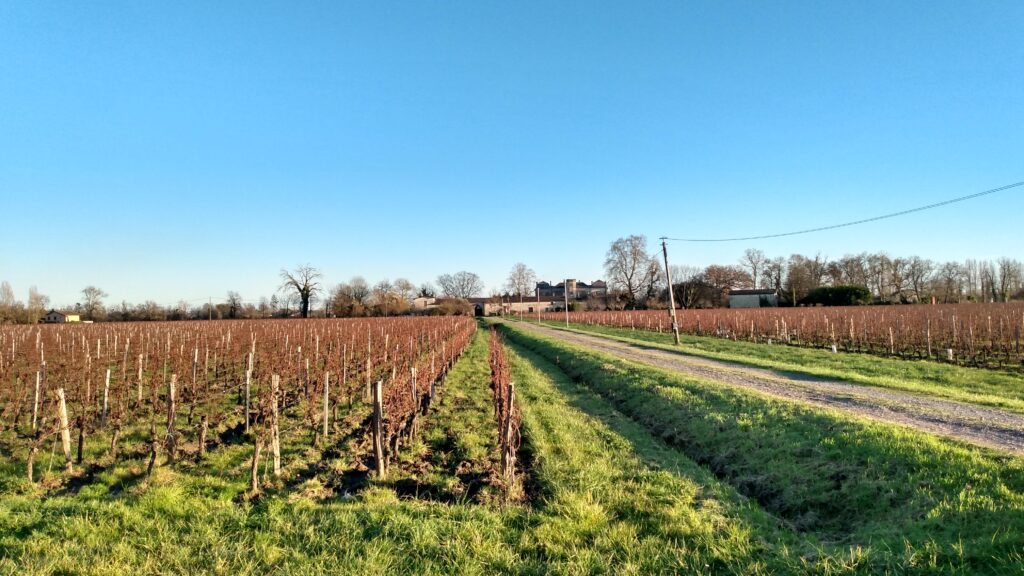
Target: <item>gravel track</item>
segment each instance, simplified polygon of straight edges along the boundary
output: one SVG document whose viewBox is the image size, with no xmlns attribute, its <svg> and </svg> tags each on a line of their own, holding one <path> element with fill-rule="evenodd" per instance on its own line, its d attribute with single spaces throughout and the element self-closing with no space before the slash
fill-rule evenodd
<svg viewBox="0 0 1024 576">
<path fill-rule="evenodd" d="M 519 328 L 622 358 L 693 376 L 763 393 L 773 397 L 802 402 L 889 423 L 898 424 L 976 445 L 1000 450 L 1020 455 L 1024 453 L 1024 415 L 999 409 L 847 382 L 747 366 L 741 364 L 696 357 L 603 337 L 530 324 L 523 322 L 514 324 Z"/>
</svg>

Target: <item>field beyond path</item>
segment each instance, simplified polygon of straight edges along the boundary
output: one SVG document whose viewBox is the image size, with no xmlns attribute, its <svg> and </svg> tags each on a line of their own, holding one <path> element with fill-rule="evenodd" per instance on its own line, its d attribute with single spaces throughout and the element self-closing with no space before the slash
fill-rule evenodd
<svg viewBox="0 0 1024 576">
<path fill-rule="evenodd" d="M 802 402 L 884 422 L 897 424 L 973 444 L 1024 455 L 1024 415 L 995 408 L 810 376 L 747 366 L 742 364 L 689 356 L 652 347 L 624 342 L 620 340 L 523 322 L 515 322 L 516 327 L 625 359 L 763 393 L 775 397 Z"/>
</svg>

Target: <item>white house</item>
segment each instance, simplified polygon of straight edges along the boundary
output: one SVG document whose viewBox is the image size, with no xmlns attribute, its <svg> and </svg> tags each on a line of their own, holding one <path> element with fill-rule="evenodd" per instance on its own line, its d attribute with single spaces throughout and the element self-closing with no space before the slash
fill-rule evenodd
<svg viewBox="0 0 1024 576">
<path fill-rule="evenodd" d="M 42 322 L 47 323 L 56 323 L 81 322 L 80 315 L 56 311 L 51 309 L 42 319 Z"/>
</svg>

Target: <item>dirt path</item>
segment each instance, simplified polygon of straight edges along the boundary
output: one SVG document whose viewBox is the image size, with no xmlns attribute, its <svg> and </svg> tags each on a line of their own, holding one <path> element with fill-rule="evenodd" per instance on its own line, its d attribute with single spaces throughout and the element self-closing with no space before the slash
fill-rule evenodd
<svg viewBox="0 0 1024 576">
<path fill-rule="evenodd" d="M 684 355 L 637 344 L 631 344 L 604 337 L 516 322 L 516 327 L 613 355 L 625 359 L 756 391 L 777 397 L 850 413 L 880 421 L 899 424 L 977 445 L 1024 455 L 1024 415 L 993 408 L 839 381 Z"/>
</svg>

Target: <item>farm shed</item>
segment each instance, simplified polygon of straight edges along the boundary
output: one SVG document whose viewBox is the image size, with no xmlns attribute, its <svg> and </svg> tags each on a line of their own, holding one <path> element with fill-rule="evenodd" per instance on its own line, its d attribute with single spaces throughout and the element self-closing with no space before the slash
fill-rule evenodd
<svg viewBox="0 0 1024 576">
<path fill-rule="evenodd" d="M 728 296 L 730 308 L 748 308 L 777 307 L 779 303 L 779 296 L 777 290 L 765 289 L 760 289 L 756 290 L 731 290 Z"/>
</svg>

